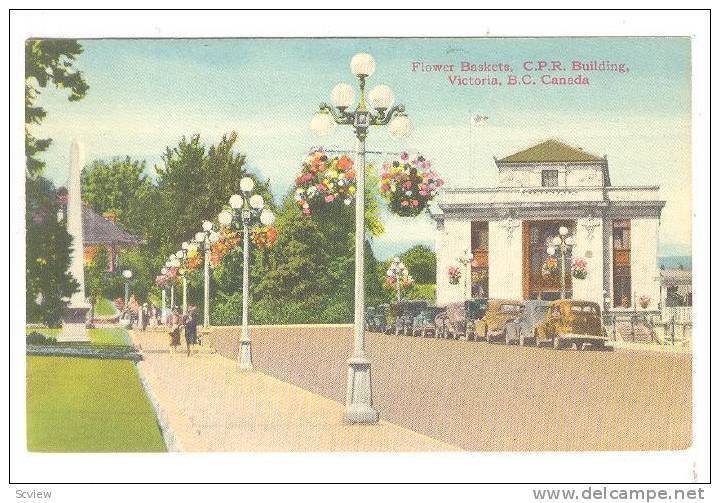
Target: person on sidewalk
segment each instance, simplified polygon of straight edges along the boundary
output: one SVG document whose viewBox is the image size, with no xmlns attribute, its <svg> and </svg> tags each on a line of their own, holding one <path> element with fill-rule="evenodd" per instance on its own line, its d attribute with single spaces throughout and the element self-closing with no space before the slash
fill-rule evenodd
<svg viewBox="0 0 720 503">
<path fill-rule="evenodd" d="M 196 344 L 197 338 L 197 324 L 192 310 L 190 310 L 186 316 L 184 324 L 185 328 L 185 336 L 187 348 L 187 356 L 189 357 L 191 353 L 191 345 Z"/>
<path fill-rule="evenodd" d="M 180 341 L 181 331 L 183 327 L 182 324 L 182 318 L 179 309 L 175 308 L 172 312 L 170 316 L 170 346 L 172 352 L 177 352 L 177 349 L 180 345 Z"/>
</svg>

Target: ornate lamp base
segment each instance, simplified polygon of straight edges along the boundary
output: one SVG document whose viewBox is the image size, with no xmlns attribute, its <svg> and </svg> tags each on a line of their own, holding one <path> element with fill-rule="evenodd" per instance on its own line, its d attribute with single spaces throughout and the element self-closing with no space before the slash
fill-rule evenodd
<svg viewBox="0 0 720 503">
<path fill-rule="evenodd" d="M 251 340 L 247 339 L 241 339 L 240 343 L 238 361 L 238 365 L 240 370 L 247 371 L 252 371 L 253 369 L 251 350 Z"/>
<path fill-rule="evenodd" d="M 371 376 L 370 362 L 367 358 L 361 357 L 353 357 L 348 360 L 348 385 L 345 418 L 346 422 L 353 423 L 377 423 L 379 419 L 379 413 L 372 407 Z"/>
</svg>

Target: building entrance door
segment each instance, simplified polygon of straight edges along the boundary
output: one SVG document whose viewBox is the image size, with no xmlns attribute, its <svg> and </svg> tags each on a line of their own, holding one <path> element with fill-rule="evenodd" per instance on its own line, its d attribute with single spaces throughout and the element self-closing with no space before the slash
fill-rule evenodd
<svg viewBox="0 0 720 503">
<path fill-rule="evenodd" d="M 571 235 L 575 234 L 575 225 L 573 221 L 559 220 L 545 220 L 541 221 L 523 221 L 523 294 L 525 299 L 557 300 L 561 295 L 561 274 L 560 253 L 558 249 L 552 258 L 556 259 L 554 265 L 547 252 L 553 238 L 559 234 L 559 228 L 563 226 L 567 227 Z M 572 285 L 570 269 L 571 265 L 571 253 L 567 253 L 565 259 L 565 298 L 572 298 Z"/>
</svg>

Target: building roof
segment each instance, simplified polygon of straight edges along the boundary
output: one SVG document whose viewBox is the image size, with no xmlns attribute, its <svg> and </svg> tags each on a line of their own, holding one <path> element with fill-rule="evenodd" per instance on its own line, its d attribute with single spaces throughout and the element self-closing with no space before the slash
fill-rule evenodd
<svg viewBox="0 0 720 503">
<path fill-rule="evenodd" d="M 589 162 L 604 161 L 604 159 L 588 153 L 580 148 L 573 147 L 559 141 L 550 139 L 521 151 L 508 156 L 497 161 L 503 163 L 522 163 L 545 162 Z"/>
<path fill-rule="evenodd" d="M 84 245 L 96 245 L 100 244 L 107 245 L 123 245 L 136 246 L 144 244 L 144 240 L 127 232 L 116 224 L 104 217 L 98 214 L 87 206 L 84 206 L 82 214 L 83 232 L 83 241 Z"/>
</svg>

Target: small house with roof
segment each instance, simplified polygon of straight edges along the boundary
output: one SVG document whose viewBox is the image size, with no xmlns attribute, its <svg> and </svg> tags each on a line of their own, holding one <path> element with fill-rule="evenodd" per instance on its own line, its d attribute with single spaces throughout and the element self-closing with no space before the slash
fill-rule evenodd
<svg viewBox="0 0 720 503">
<path fill-rule="evenodd" d="M 658 229 L 661 211 L 665 203 L 659 196 L 659 186 L 632 186 L 612 185 L 607 158 L 555 140 L 549 140 L 495 161 L 497 180 L 496 187 L 447 188 L 431 213 L 437 224 L 436 243 L 437 265 L 437 302 L 441 305 L 469 298 L 556 299 L 560 297 L 561 281 L 565 282 L 565 297 L 594 301 L 608 309 L 634 308 L 641 298 L 647 297 L 651 308 L 658 308 L 657 263 Z M 550 275 L 546 265 L 553 239 L 562 227 L 567 228 L 574 244 L 566 257 L 566 276 L 562 278 L 557 269 Z M 460 267 L 464 278 L 454 285 L 448 281 L 448 267 Z M 576 259 L 585 264 L 586 275 L 570 273 Z"/>
</svg>

